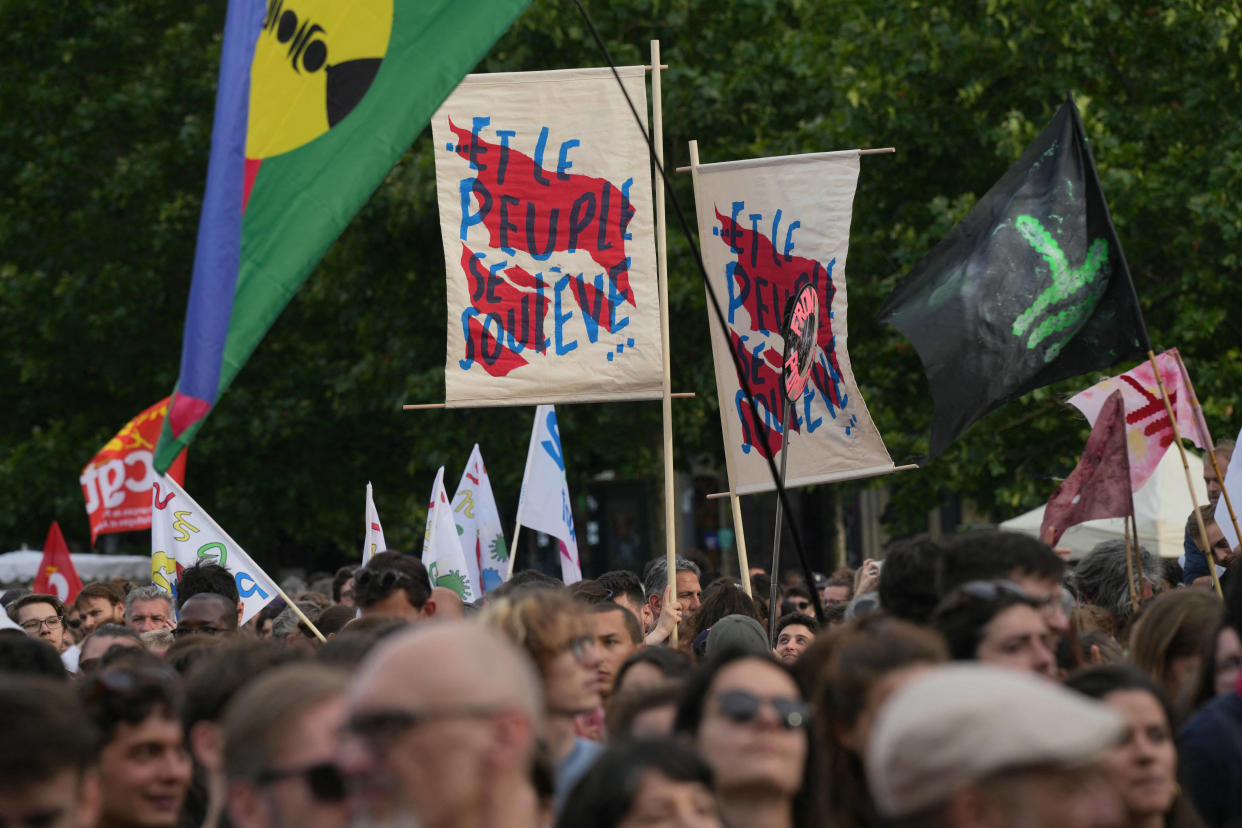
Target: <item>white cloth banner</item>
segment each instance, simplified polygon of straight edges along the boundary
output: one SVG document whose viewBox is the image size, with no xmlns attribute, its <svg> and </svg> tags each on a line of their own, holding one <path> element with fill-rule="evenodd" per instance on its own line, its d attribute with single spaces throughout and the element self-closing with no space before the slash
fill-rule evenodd
<svg viewBox="0 0 1242 828">
<path fill-rule="evenodd" d="M 459 532 L 444 485 L 444 466 L 437 473 L 429 505 L 427 524 L 425 531 L 422 561 L 427 568 L 432 585 L 449 588 L 458 593 L 463 602 L 470 603 L 482 595 L 476 587 L 477 579 L 471 578 L 459 538 Z"/>
<path fill-rule="evenodd" d="M 573 522 L 572 509 L 565 472 L 564 456 L 554 409 L 552 405 L 540 405 L 536 410 L 517 514 L 519 524 L 539 531 L 558 540 L 563 581 L 568 585 L 583 579 Z"/>
<path fill-rule="evenodd" d="M 432 117 L 439 209 L 447 272 L 446 404 L 451 407 L 659 398 L 661 394 L 661 345 L 649 152 L 619 85 L 608 68 L 468 75 Z M 619 69 L 623 83 L 646 121 L 645 71 L 641 66 Z"/>
<path fill-rule="evenodd" d="M 453 512 L 466 562 L 478 591 L 483 594 L 503 583 L 507 576 L 509 564 L 509 556 L 497 507 L 487 471 L 482 459 L 479 445 L 475 444 L 452 501 Z"/>
<path fill-rule="evenodd" d="M 366 486 L 364 542 L 362 552 L 362 566 L 366 566 L 373 554 L 387 550 L 386 543 L 378 512 L 373 499 L 372 485 L 369 481 Z"/>
<path fill-rule="evenodd" d="M 723 412 L 727 463 L 733 491 L 742 495 L 775 489 L 764 455 L 779 456 L 783 392 L 781 374 L 784 341 L 780 332 L 786 301 L 808 280 L 820 296 L 818 351 L 806 391 L 790 408 L 791 437 L 786 485 L 793 487 L 893 472 L 894 466 L 857 387 L 847 351 L 847 302 L 845 272 L 853 201 L 859 169 L 858 150 L 696 166 L 693 174 L 701 249 L 707 272 L 727 319 L 728 331 L 721 331 L 709 304 L 709 317 L 719 403 Z M 729 351 L 739 354 L 760 411 L 763 427 L 757 432 Z"/>
<path fill-rule="evenodd" d="M 245 624 L 277 596 L 279 591 L 275 583 L 217 523 L 171 478 L 159 475 L 153 485 L 152 510 L 152 581 L 174 595 L 181 571 L 203 560 L 217 563 L 233 574 L 243 607 L 241 623 Z"/>
<path fill-rule="evenodd" d="M 1235 513 L 1242 522 L 1242 459 L 1235 450 L 1232 457 L 1221 454 L 1216 455 L 1218 464 L 1225 469 L 1223 487 L 1227 492 Z M 1214 513 L 1214 519 L 1232 548 L 1236 549 L 1240 545 L 1240 541 L 1231 518 L 1225 496 L 1223 492 L 1218 499 Z M 1210 466 L 1211 458 L 1205 454 L 1203 460 L 1205 467 Z M 1236 441 L 1242 441 L 1242 430 L 1240 430 Z"/>
</svg>

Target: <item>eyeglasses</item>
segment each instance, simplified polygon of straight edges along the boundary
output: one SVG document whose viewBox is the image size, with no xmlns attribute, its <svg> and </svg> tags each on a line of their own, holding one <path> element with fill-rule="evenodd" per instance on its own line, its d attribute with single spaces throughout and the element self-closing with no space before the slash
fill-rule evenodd
<svg viewBox="0 0 1242 828">
<path fill-rule="evenodd" d="M 199 627 L 177 627 L 171 631 L 175 638 L 182 638 L 186 636 L 194 634 L 215 635 L 230 633 L 232 630 L 207 625 Z"/>
<path fill-rule="evenodd" d="M 49 631 L 60 629 L 63 621 L 63 617 L 58 615 L 42 619 L 31 619 L 20 623 L 20 627 L 27 632 L 37 632 L 41 627 L 45 627 Z"/>
<path fill-rule="evenodd" d="M 747 691 L 739 690 L 731 690 L 720 693 L 715 699 L 723 715 L 735 723 L 744 724 L 752 722 L 758 718 L 762 706 L 765 702 L 770 704 L 776 712 L 780 723 L 785 729 L 792 730 L 805 726 L 810 720 L 811 710 L 808 704 L 796 698 L 782 697 L 760 697 Z"/>
<path fill-rule="evenodd" d="M 587 647 L 594 644 L 594 637 L 587 635 L 574 638 L 567 642 L 563 649 L 569 649 L 576 661 L 582 661 L 585 656 L 585 651 Z"/>
<path fill-rule="evenodd" d="M 411 709 L 398 709 L 380 710 L 356 714 L 349 719 L 345 726 L 346 730 L 378 752 L 385 752 L 400 739 L 407 731 L 430 722 L 457 719 L 486 718 L 500 711 L 498 707 L 477 705 L 448 708 L 415 710 Z"/>
<path fill-rule="evenodd" d="M 340 802 L 346 798 L 346 789 L 345 782 L 338 768 L 329 761 L 305 767 L 263 771 L 256 778 L 257 782 L 264 785 L 285 779 L 299 777 L 304 779 L 311 794 L 316 800 L 323 802 Z"/>
</svg>

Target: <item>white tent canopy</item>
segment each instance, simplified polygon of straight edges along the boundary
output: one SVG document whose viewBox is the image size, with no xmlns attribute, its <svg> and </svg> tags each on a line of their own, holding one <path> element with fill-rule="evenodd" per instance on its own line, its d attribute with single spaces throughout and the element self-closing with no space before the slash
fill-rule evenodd
<svg viewBox="0 0 1242 828">
<path fill-rule="evenodd" d="M 124 577 L 132 581 L 146 583 L 151 579 L 151 556 L 109 555 L 94 553 L 77 553 L 71 555 L 74 567 L 83 583 L 115 577 Z M 0 583 L 13 583 L 34 581 L 44 554 L 37 550 L 19 550 L 0 555 Z"/>
<path fill-rule="evenodd" d="M 1152 477 L 1133 495 L 1140 543 L 1148 550 L 1166 558 L 1176 558 L 1182 554 L 1185 525 L 1193 506 L 1187 487 L 1179 452 L 1170 446 Z M 1080 557 L 1100 542 L 1124 537 L 1123 520 L 1119 518 L 1092 520 L 1069 528 L 1058 543 L 1059 547 L 1070 548 L 1074 558 Z M 1001 529 L 1038 537 L 1045 507 L 1040 507 L 1001 523 Z M 1198 504 L 1202 506 L 1208 503 L 1203 476 L 1203 460 L 1188 450 L 1187 458 Z"/>
</svg>

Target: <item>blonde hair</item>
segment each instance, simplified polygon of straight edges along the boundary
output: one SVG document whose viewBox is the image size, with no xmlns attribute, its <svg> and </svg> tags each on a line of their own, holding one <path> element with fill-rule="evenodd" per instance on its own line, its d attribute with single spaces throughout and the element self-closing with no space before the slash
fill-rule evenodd
<svg viewBox="0 0 1242 828">
<path fill-rule="evenodd" d="M 503 633 L 526 651 L 541 670 L 576 636 L 588 634 L 590 629 L 587 606 L 565 592 L 539 588 L 514 596 L 507 596 L 490 603 L 480 615 L 480 620 L 486 625 Z"/>
</svg>

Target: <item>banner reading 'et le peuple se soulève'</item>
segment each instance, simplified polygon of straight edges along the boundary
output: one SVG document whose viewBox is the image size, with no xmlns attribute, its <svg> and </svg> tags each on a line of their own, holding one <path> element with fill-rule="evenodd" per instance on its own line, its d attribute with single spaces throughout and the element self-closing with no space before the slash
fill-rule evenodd
<svg viewBox="0 0 1242 828">
<path fill-rule="evenodd" d="M 701 249 L 708 276 L 725 313 L 728 331 L 720 330 L 713 313 L 709 313 L 718 395 L 724 419 L 726 453 L 733 490 L 738 495 L 775 489 L 765 456 L 777 456 L 785 437 L 781 432 L 783 339 L 780 330 L 786 302 L 807 281 L 816 289 L 820 301 L 818 345 L 809 382 L 790 412 L 791 447 L 785 484 L 791 487 L 888 473 L 895 469 L 855 382 L 847 348 L 845 264 L 859 164 L 858 150 L 702 165 L 695 167 L 695 191 Z M 738 353 L 763 420 L 757 431 L 729 350 Z"/>
<path fill-rule="evenodd" d="M 616 79 L 607 68 L 468 75 L 432 118 L 441 224 L 447 272 L 446 404 L 455 407 L 658 398 L 661 394 L 661 345 L 649 151 Z M 621 80 L 646 121 L 645 71 L 641 66 L 620 69 Z"/>
</svg>

